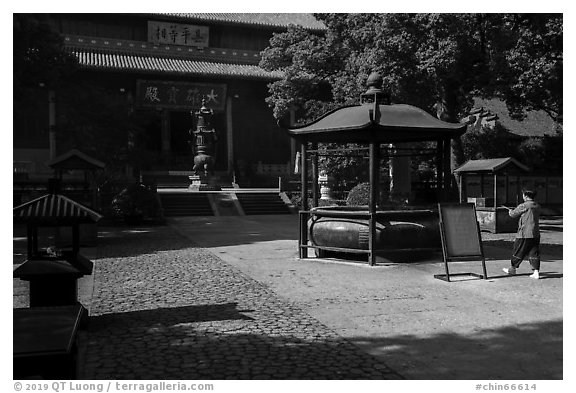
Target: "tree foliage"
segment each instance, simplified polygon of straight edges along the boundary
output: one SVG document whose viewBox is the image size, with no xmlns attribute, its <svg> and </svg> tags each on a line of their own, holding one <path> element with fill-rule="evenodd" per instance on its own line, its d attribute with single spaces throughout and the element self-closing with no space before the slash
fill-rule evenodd
<svg viewBox="0 0 576 393">
<path fill-rule="evenodd" d="M 517 135 L 512 134 L 504 127 L 499 122 L 493 127 L 488 126 L 474 127 L 468 130 L 462 137 L 462 144 L 465 156 L 469 159 L 486 159 L 506 157 L 511 157 L 515 158 L 537 172 L 547 172 L 562 173 L 562 154 L 563 156 L 562 136 L 526 137 L 522 138 Z"/>
<path fill-rule="evenodd" d="M 53 28 L 47 15 L 41 14 L 13 14 L 13 67 L 14 89 L 30 87 L 36 88 L 41 84 L 49 88 L 54 88 L 62 79 L 70 76 L 76 68 L 77 63 L 76 59 L 64 50 L 63 39 Z"/>
<path fill-rule="evenodd" d="M 285 116 L 292 107 L 298 109 L 298 120 L 309 120 L 338 104 L 356 102 L 368 75 L 376 70 L 384 77 L 384 87 L 389 90 L 397 102 L 408 103 L 425 109 L 448 121 L 456 121 L 472 106 L 472 97 L 476 95 L 499 97 L 505 99 L 512 114 L 521 119 L 528 110 L 545 110 L 556 122 L 562 119 L 562 14 L 315 14 L 328 27 L 324 35 L 316 35 L 294 26 L 284 33 L 276 34 L 263 54 L 261 66 L 269 70 L 280 70 L 284 72 L 284 78 L 271 84 L 269 101 L 277 118 Z"/>
<path fill-rule="evenodd" d="M 527 111 L 542 110 L 558 123 L 562 124 L 563 42 L 563 14 L 488 14 L 481 17 L 481 25 L 486 37 L 485 59 L 490 65 L 491 77 L 484 89 L 477 89 L 481 93 L 491 93 L 505 100 L 512 117 L 519 120 L 524 119 Z"/>
<path fill-rule="evenodd" d="M 475 160 L 480 159 L 486 159 L 512 156 L 516 157 L 518 154 L 518 140 L 512 140 L 509 132 L 498 123 L 494 127 L 486 126 L 473 128 L 463 135 L 462 142 L 464 153 L 467 158 Z"/>
<path fill-rule="evenodd" d="M 291 109 L 295 111 L 297 122 L 307 122 L 339 106 L 358 103 L 359 95 L 366 89 L 365 82 L 371 72 L 378 71 L 384 79 L 383 87 L 391 93 L 393 102 L 410 104 L 421 108 L 445 121 L 458 122 L 472 108 L 474 96 L 495 97 L 505 100 L 511 115 L 516 119 L 522 119 L 530 110 L 543 110 L 562 127 L 562 54 L 563 20 L 561 14 L 396 14 L 315 14 L 317 18 L 323 21 L 327 28 L 324 34 L 318 35 L 292 25 L 287 32 L 276 34 L 263 54 L 261 66 L 268 70 L 279 70 L 283 72 L 283 78 L 269 85 L 270 95 L 267 100 L 277 118 L 285 121 Z M 453 144 L 456 163 L 460 164 L 467 158 L 493 155 L 495 149 L 501 152 L 510 146 L 503 138 L 506 134 L 505 130 L 498 129 L 484 134 L 483 141 L 478 132 L 468 135 L 466 151 L 460 140 Z M 320 165 L 330 173 L 345 175 L 349 167 L 362 166 L 363 162 L 355 158 L 325 159 Z"/>
<path fill-rule="evenodd" d="M 128 163 L 137 166 L 143 159 L 142 152 L 130 148 L 129 141 L 131 133 L 138 132 L 130 117 L 131 109 L 126 97 L 114 90 L 108 89 L 98 82 L 80 75 L 77 59 L 65 50 L 63 39 L 53 26 L 48 14 L 13 14 L 14 45 L 13 50 L 14 78 L 14 114 L 16 119 L 26 116 L 33 104 L 37 104 L 39 97 L 39 89 L 47 89 L 55 91 L 57 112 L 56 131 L 58 154 L 76 148 L 106 163 L 106 171 L 99 173 L 102 183 L 123 176 L 124 166 Z"/>
</svg>

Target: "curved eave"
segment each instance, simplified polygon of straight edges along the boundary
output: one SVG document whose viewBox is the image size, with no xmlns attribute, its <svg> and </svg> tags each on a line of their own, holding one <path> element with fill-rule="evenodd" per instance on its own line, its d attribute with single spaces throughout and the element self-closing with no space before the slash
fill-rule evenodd
<svg viewBox="0 0 576 393">
<path fill-rule="evenodd" d="M 288 128 L 287 132 L 292 136 L 299 139 L 312 140 L 336 141 L 345 140 L 350 142 L 371 140 L 390 141 L 400 141 L 427 140 L 448 137 L 452 138 L 463 134 L 466 130 L 467 125 L 460 123 L 448 123 L 435 118 L 423 110 L 413 106 L 404 104 L 395 104 L 391 105 L 379 105 L 375 114 L 373 105 L 359 105 L 340 108 L 330 112 L 309 124 L 303 126 Z"/>
<path fill-rule="evenodd" d="M 79 66 L 84 69 L 99 71 L 107 71 L 149 74 L 154 74 L 190 76 L 215 77 L 219 78 L 224 77 L 234 79 L 248 79 L 270 81 L 281 78 L 281 74 L 277 72 L 269 72 L 264 70 L 256 65 L 223 63 L 156 56 L 148 56 L 118 51 L 97 51 L 80 48 L 70 48 L 69 50 L 78 60 Z"/>
</svg>

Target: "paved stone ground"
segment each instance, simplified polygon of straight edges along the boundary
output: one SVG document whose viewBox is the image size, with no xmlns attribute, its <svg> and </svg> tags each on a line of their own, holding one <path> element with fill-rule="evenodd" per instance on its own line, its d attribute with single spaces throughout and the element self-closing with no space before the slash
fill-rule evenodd
<svg viewBox="0 0 576 393">
<path fill-rule="evenodd" d="M 302 311 L 297 306 L 279 298 L 270 290 L 204 249 L 196 248 L 185 238 L 168 227 L 149 227 L 134 231 L 118 228 L 102 228 L 94 277 L 94 291 L 90 308 L 91 317 L 88 335 L 81 356 L 82 369 L 80 377 L 87 379 L 176 379 L 184 380 L 203 379 L 401 379 L 399 375 L 375 358 L 359 349 Z"/>
<path fill-rule="evenodd" d="M 297 259 L 297 216 L 246 216 L 242 217 L 181 217 L 169 221 L 173 228 L 249 276 L 262 283 L 284 299 L 294 302 L 303 310 L 337 333 L 372 355 L 376 356 L 407 379 L 430 380 L 478 379 L 485 380 L 520 379 L 563 379 L 563 296 L 562 226 L 560 220 L 556 230 L 544 229 L 543 236 L 542 279 L 537 281 L 528 278 L 531 269 L 525 261 L 516 277 L 504 275 L 501 268 L 509 266 L 514 234 L 482 234 L 489 280 L 462 278 L 450 283 L 435 279 L 432 275 L 445 272 L 442 255 L 407 263 L 379 261 L 377 266 L 326 259 Z M 481 263 L 477 261 L 450 262 L 450 272 L 481 272 Z"/>
<path fill-rule="evenodd" d="M 544 220 L 543 248 L 546 279 L 536 283 L 522 276 L 508 279 L 497 275 L 510 253 L 513 235 L 482 233 L 482 237 L 489 250 L 488 261 L 491 280 L 449 284 L 432 278 L 432 273 L 442 272 L 441 261 L 371 268 L 311 261 L 304 264 L 297 260 L 295 245 L 296 227 L 289 217 L 248 218 L 232 221 L 206 217 L 176 220 L 169 226 L 130 229 L 123 227 L 100 228 L 99 247 L 81 250 L 96 263 L 94 275 L 80 284 L 80 300 L 91 309 L 90 330 L 82 335 L 80 378 L 92 379 L 402 379 L 393 369 L 408 379 L 557 379 L 562 377 L 562 219 Z M 14 280 L 14 307 L 27 307 L 27 286 L 21 280 Z M 26 239 L 14 231 L 14 266 L 22 262 Z M 539 341 L 526 346 L 534 332 L 539 336 Z M 506 356 L 515 353 L 514 362 Z"/>
</svg>

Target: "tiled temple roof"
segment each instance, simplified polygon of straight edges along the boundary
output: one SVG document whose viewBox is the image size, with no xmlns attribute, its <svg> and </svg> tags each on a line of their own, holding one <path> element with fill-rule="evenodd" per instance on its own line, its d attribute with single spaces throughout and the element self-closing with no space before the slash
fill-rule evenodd
<svg viewBox="0 0 576 393">
<path fill-rule="evenodd" d="M 283 77 L 280 72 L 269 72 L 259 67 L 260 52 L 237 49 L 184 47 L 176 45 L 168 45 L 108 38 L 68 35 L 64 37 L 66 48 L 76 56 L 81 67 L 97 70 L 171 74 L 193 76 L 224 77 L 236 79 L 254 79 L 271 81 Z M 153 14 L 139 14 L 147 16 L 152 15 L 161 19 L 197 22 L 205 22 L 277 29 L 285 29 L 292 24 L 298 25 L 310 30 L 322 31 L 326 29 L 323 23 L 315 19 L 312 14 L 296 13 L 157 13 Z"/>
<path fill-rule="evenodd" d="M 474 97 L 474 104 L 476 108 L 481 108 L 497 116 L 497 121 L 512 133 L 525 137 L 541 137 L 547 135 L 552 136 L 557 135 L 557 124 L 543 111 L 529 111 L 525 119 L 521 121 L 516 120 L 511 117 L 504 101 L 496 98 L 490 99 L 485 99 Z"/>
<path fill-rule="evenodd" d="M 229 24 L 248 25 L 253 27 L 258 26 L 276 28 L 285 28 L 292 24 L 301 26 L 306 29 L 322 31 L 327 29 L 324 24 L 309 13 L 164 13 L 155 15 L 194 21 L 201 21 L 220 22 Z"/>
<path fill-rule="evenodd" d="M 282 77 L 278 72 L 268 72 L 254 64 L 232 64 L 228 63 L 194 60 L 183 57 L 167 57 L 159 55 L 140 54 L 122 50 L 108 50 L 73 47 L 67 49 L 77 58 L 81 67 L 97 70 L 122 71 L 149 73 L 156 73 L 200 76 L 225 77 L 247 79 L 273 80 Z"/>
<path fill-rule="evenodd" d="M 148 42 L 110 38 L 72 35 L 64 35 L 64 41 L 67 48 L 73 48 L 110 51 L 150 56 L 171 57 L 180 57 L 192 60 L 205 61 L 219 63 L 247 64 L 258 65 L 261 55 L 260 51 L 238 49 L 222 48 L 202 48 L 165 44 L 160 44 Z"/>
</svg>

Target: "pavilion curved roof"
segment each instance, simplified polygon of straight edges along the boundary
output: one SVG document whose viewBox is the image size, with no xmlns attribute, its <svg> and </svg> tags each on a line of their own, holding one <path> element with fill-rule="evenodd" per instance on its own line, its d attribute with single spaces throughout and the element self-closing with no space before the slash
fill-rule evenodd
<svg viewBox="0 0 576 393">
<path fill-rule="evenodd" d="M 306 125 L 288 128 L 287 132 L 292 136 L 304 140 L 322 142 L 364 142 L 372 140 L 383 142 L 401 142 L 434 140 L 440 138 L 452 138 L 462 135 L 466 130 L 467 125 L 463 123 L 450 123 L 437 119 L 422 109 L 406 104 L 364 104 L 344 107 L 334 110 Z"/>
</svg>

